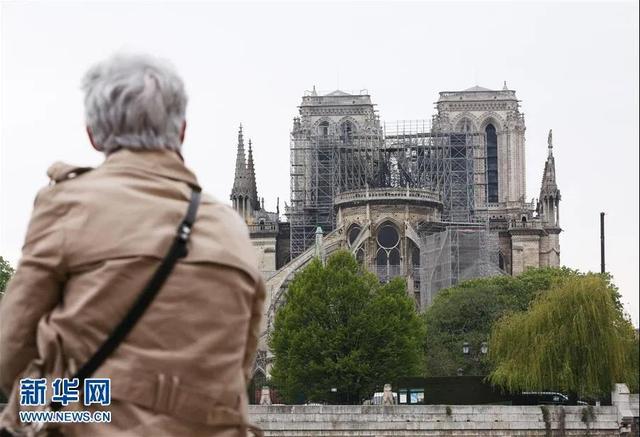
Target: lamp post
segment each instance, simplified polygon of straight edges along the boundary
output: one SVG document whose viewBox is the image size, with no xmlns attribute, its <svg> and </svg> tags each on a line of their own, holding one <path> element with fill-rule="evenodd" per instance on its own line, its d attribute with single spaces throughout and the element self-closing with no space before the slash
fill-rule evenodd
<svg viewBox="0 0 640 437">
<path fill-rule="evenodd" d="M 333 399 L 333 404 L 337 404 L 338 403 L 337 394 L 337 388 L 335 387 L 330 388 L 331 396 Z"/>
<path fill-rule="evenodd" d="M 462 346 L 462 351 L 463 355 L 467 357 L 471 360 L 480 363 L 482 356 L 486 356 L 488 352 L 489 347 L 486 341 L 481 342 L 479 347 L 474 354 L 472 352 L 472 348 L 470 343 L 465 341 Z M 462 376 L 463 370 L 461 367 L 457 371 L 458 376 Z"/>
<path fill-rule="evenodd" d="M 487 342 L 483 342 L 482 341 L 480 350 L 481 354 L 486 355 L 488 352 L 488 344 Z"/>
<path fill-rule="evenodd" d="M 470 346 L 468 342 L 464 342 L 463 344 L 462 351 L 464 355 L 469 355 L 470 353 Z"/>
</svg>

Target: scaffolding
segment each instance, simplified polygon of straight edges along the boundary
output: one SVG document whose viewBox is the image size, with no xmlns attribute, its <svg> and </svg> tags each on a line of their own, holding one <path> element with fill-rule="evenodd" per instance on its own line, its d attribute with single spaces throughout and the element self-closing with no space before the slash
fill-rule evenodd
<svg viewBox="0 0 640 437">
<path fill-rule="evenodd" d="M 390 187 L 425 188 L 439 194 L 443 205 L 443 221 L 469 223 L 475 221 L 476 187 L 481 185 L 484 172 L 482 147 L 484 136 L 477 133 L 434 133 L 428 120 L 401 121 L 380 125 L 377 119 L 372 120 L 370 128 L 359 131 L 345 129 L 334 131 L 302 127 L 300 120 L 296 118 L 291 138 L 290 158 L 291 170 L 291 204 L 286 212 L 291 226 L 291 255 L 294 259 L 314 243 L 316 228 L 320 226 L 325 233 L 335 229 L 334 197 L 342 192 L 366 188 L 386 188 Z"/>
<path fill-rule="evenodd" d="M 334 197 L 342 192 L 361 188 L 378 186 L 380 180 L 385 178 L 387 162 L 382 147 L 382 135 L 378 129 L 367 130 L 363 132 L 346 131 L 336 132 L 320 132 L 310 129 L 302 130 L 297 123 L 293 131 L 290 152 L 291 174 L 291 206 L 286 210 L 291 228 L 291 258 L 298 256 L 314 243 L 316 227 L 321 227 L 325 233 L 333 230 L 335 225 Z"/>
<path fill-rule="evenodd" d="M 488 225 L 467 225 L 450 225 L 445 229 L 439 232 L 421 235 L 422 244 L 425 249 L 421 252 L 420 293 L 421 298 L 420 305 L 423 309 L 430 305 L 438 291 L 466 280 L 481 277 L 500 275 L 505 273 L 498 267 L 499 245 L 499 238 L 497 233 L 489 230 Z"/>
</svg>

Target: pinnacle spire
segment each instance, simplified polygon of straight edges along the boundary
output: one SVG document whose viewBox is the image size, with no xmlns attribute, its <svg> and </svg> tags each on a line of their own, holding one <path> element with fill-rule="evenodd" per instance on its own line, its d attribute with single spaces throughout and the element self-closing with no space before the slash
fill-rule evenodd
<svg viewBox="0 0 640 437">
<path fill-rule="evenodd" d="M 235 174 L 231 196 L 242 194 L 248 194 L 247 191 L 246 181 L 247 177 L 247 170 L 245 158 L 244 142 L 243 137 L 242 124 L 240 124 L 238 134 L 237 152 Z"/>
<path fill-rule="evenodd" d="M 544 168 L 541 189 L 540 198 L 544 198 L 546 196 L 550 196 L 557 197 L 559 194 L 556 178 L 555 161 L 552 151 L 553 150 L 552 135 L 552 131 L 550 129 L 548 139 L 548 149 L 549 153 Z"/>
<path fill-rule="evenodd" d="M 561 198 L 560 191 L 558 187 L 556 179 L 555 160 L 553 154 L 552 130 L 550 130 L 548 137 L 548 156 L 544 168 L 539 199 L 538 200 L 538 210 L 547 224 L 553 226 L 559 226 L 559 205 Z"/>
<path fill-rule="evenodd" d="M 249 138 L 248 158 L 247 171 L 249 194 L 252 205 L 255 210 L 260 210 L 260 202 L 258 196 L 254 162 L 252 148 L 252 142 Z"/>
</svg>

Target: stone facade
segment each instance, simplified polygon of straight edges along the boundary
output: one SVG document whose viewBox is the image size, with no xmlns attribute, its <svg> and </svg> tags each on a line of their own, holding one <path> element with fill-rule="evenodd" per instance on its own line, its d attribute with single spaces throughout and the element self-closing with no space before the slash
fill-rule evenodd
<svg viewBox="0 0 640 437">
<path fill-rule="evenodd" d="M 551 131 L 548 140 L 549 153 L 543 176 L 539 201 L 526 202 L 525 121 L 515 91 L 508 89 L 506 83 L 501 90 L 492 90 L 477 86 L 461 91 L 441 92 L 437 105 L 437 113 L 434 117 L 433 130 L 439 132 L 465 132 L 481 134 L 473 157 L 478 162 L 474 176 L 475 189 L 474 193 L 476 213 L 489 219 L 493 229 L 500 234 L 500 249 L 501 266 L 505 272 L 516 275 L 531 267 L 559 266 L 560 247 L 559 242 L 559 208 L 560 194 L 556 182 Z M 490 138 L 494 133 L 491 128 L 495 129 L 495 162 L 491 162 Z M 491 176 L 497 177 L 493 189 L 494 198 L 490 198 L 491 186 Z"/>
<path fill-rule="evenodd" d="M 264 360 L 261 365 L 268 375 L 270 357 L 265 343 L 277 309 L 284 301 L 288 284 L 296 273 L 316 256 L 324 257 L 339 249 L 348 249 L 383 281 L 399 275 L 406 279 L 408 293 L 415 298 L 417 308 L 422 309 L 429 305 L 438 290 L 466 279 L 497 274 L 519 274 L 531 267 L 560 266 L 560 192 L 557 185 L 551 132 L 548 143 L 548 154 L 538 200 L 526 201 L 525 168 L 525 123 L 515 91 L 507 89 L 506 85 L 500 90 L 475 87 L 466 90 L 441 92 L 431 127 L 417 131 L 391 133 L 380 121 L 368 91 L 349 93 L 341 91 L 321 94 L 314 89 L 304 94 L 291 134 L 291 205 L 284 204 L 288 222 L 280 222 L 280 211 L 267 212 L 258 196 L 251 141 L 246 158 L 242 128 L 238 136 L 235 180 L 231 196 L 234 207 L 248 224 L 267 286 L 267 303 L 260 345 Z M 450 213 L 453 204 L 438 184 L 432 184 L 440 174 L 415 173 L 420 163 L 440 147 L 458 148 L 465 147 L 462 159 L 448 161 L 451 166 L 463 166 L 470 176 L 454 187 L 471 200 L 464 203 L 468 214 L 456 216 Z M 443 146 L 437 141 L 448 137 L 451 141 Z M 463 143 L 452 142 L 462 136 Z"/>
<path fill-rule="evenodd" d="M 378 275 L 381 281 L 386 281 L 395 276 L 404 276 L 407 280 L 407 289 L 409 294 L 414 297 L 418 308 L 427 300 L 425 287 L 421 287 L 419 270 L 421 240 L 416 230 L 422 222 L 441 223 L 442 205 L 437 194 L 428 190 L 410 189 L 369 189 L 349 192 L 336 197 L 335 204 L 337 211 L 337 228 L 343 232 L 342 247 L 347 248 L 354 254 L 359 262 Z"/>
<path fill-rule="evenodd" d="M 519 112 L 519 104 L 514 91 L 507 89 L 506 82 L 503 89 L 498 91 L 476 86 L 463 91 L 449 91 L 441 92 L 437 105 L 437 113 L 434 117 L 434 130 L 441 132 L 478 132 L 486 134 L 489 127 L 494 126 L 497 139 L 497 156 L 498 198 L 491 200 L 487 198 L 487 173 L 477 172 L 476 184 L 482 189 L 476 190 L 476 204 L 484 207 L 487 203 L 518 204 L 523 202 L 526 194 L 525 171 L 525 128 L 524 115 Z M 479 148 L 477 158 L 486 157 L 486 149 Z"/>
</svg>

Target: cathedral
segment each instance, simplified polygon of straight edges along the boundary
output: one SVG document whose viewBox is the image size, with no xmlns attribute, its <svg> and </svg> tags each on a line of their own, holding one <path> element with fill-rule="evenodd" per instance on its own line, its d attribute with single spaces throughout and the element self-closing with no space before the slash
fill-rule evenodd
<svg viewBox="0 0 640 437">
<path fill-rule="evenodd" d="M 246 154 L 242 126 L 238 133 L 235 178 L 231 194 L 232 207 L 246 220 L 267 286 L 266 311 L 256 371 L 268 375 L 269 356 L 266 341 L 277 309 L 285 299 L 288 284 L 295 274 L 314 258 L 324 259 L 339 248 L 351 251 L 359 263 L 385 281 L 399 276 L 407 279 L 407 292 L 414 298 L 418 311 L 430 305 L 438 291 L 464 280 L 493 275 L 516 275 L 531 267 L 559 266 L 560 248 L 559 204 L 561 197 L 556 181 L 551 130 L 548 139 L 548 152 L 538 198 L 527 202 L 525 176 L 525 121 L 515 92 L 505 85 L 500 90 L 493 90 L 477 86 L 461 91 L 441 91 L 432 120 L 382 122 L 368 91 L 305 92 L 293 123 L 290 141 L 290 204 L 284 203 L 284 218 L 280 213 L 279 199 L 276 212 L 267 211 L 258 195 L 251 140 Z"/>
</svg>

